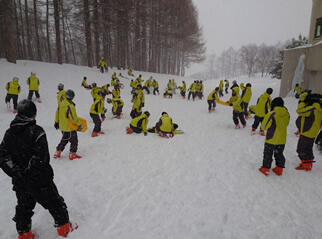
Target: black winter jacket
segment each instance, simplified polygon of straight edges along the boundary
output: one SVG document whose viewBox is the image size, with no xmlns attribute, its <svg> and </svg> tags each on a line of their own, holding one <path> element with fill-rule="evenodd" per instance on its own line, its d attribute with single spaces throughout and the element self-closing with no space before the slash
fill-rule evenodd
<svg viewBox="0 0 322 239">
<path fill-rule="evenodd" d="M 47 140 L 45 132 L 42 127 L 36 125 L 36 121 L 33 119 L 23 117 L 18 114 L 12 122 L 11 121 L 10 127 L 6 132 L 0 146 L 0 166 L 6 174 L 10 176 L 15 190 L 15 187 L 24 188 L 35 188 L 44 187 L 53 181 L 53 171 L 49 163 L 50 159 Z"/>
</svg>

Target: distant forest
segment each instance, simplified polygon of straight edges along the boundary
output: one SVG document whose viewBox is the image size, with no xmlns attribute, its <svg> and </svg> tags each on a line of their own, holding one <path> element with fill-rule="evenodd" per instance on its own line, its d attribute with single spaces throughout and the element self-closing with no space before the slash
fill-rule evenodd
<svg viewBox="0 0 322 239">
<path fill-rule="evenodd" d="M 95 66 L 101 57 L 105 58 L 109 66 L 161 73 L 181 75 L 185 75 L 185 69 L 192 63 L 204 61 L 205 46 L 202 36 L 202 32 L 198 22 L 198 13 L 191 0 L 0 0 L 0 57 L 4 58 L 13 63 L 20 59 L 24 59 L 58 63 L 68 63 L 82 65 Z"/>
</svg>

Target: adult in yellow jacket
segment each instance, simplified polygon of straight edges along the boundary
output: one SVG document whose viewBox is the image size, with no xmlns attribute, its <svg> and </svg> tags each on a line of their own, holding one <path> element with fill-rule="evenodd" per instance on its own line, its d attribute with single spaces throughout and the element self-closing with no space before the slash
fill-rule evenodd
<svg viewBox="0 0 322 239">
<path fill-rule="evenodd" d="M 300 159 L 302 163 L 295 169 L 309 171 L 312 169 L 313 159 L 314 159 L 313 150 L 314 141 L 318 134 L 320 130 L 322 123 L 322 107 L 321 109 L 322 101 L 322 95 L 316 94 L 311 94 L 307 92 L 301 94 L 300 99 L 297 110 L 298 118 L 296 121 L 296 125 L 299 131 L 300 135 L 297 146 L 297 152 Z"/>
<path fill-rule="evenodd" d="M 243 109 L 246 121 L 248 118 L 248 105 L 251 99 L 252 94 L 251 85 L 250 83 L 247 83 L 246 86 L 242 92 L 242 96 L 241 97 L 242 101 L 242 105 L 241 105 Z"/>
<path fill-rule="evenodd" d="M 215 111 L 216 104 L 216 100 L 220 99 L 218 97 L 219 87 L 216 87 L 215 90 L 212 91 L 208 96 L 207 103 L 208 101 L 208 110 L 210 114 L 213 111 Z"/>
<path fill-rule="evenodd" d="M 150 94 L 150 89 L 149 88 L 151 85 L 151 78 L 147 80 L 146 80 L 143 87 L 143 90 L 146 90 L 147 94 Z"/>
<path fill-rule="evenodd" d="M 141 133 L 143 132 L 146 137 L 147 135 L 147 131 L 148 119 L 150 115 L 151 114 L 147 111 L 146 111 L 139 116 L 131 120 L 133 121 L 130 122 L 130 126 L 131 127 L 127 128 L 127 133 L 130 134 L 134 132 L 137 133 Z"/>
<path fill-rule="evenodd" d="M 153 91 L 153 95 L 156 95 L 157 92 L 159 96 L 159 87 L 158 80 L 157 82 L 154 78 L 152 82 Z"/>
<path fill-rule="evenodd" d="M 246 127 L 246 120 L 245 122 L 243 111 L 241 105 L 241 98 L 239 94 L 238 96 L 234 90 L 232 93 L 232 97 L 230 98 L 228 102 L 231 105 L 229 106 L 233 106 L 233 119 L 235 126 L 236 129 L 238 129 L 240 128 L 239 119 L 244 128 Z"/>
<path fill-rule="evenodd" d="M 104 134 L 101 129 L 101 124 L 105 119 L 105 112 L 104 103 L 105 93 L 102 91 L 100 91 L 97 96 L 94 103 L 91 106 L 90 111 L 90 115 L 94 123 L 94 128 L 92 132 L 92 137 L 96 137 L 100 134 Z M 101 119 L 100 117 L 101 115 Z"/>
<path fill-rule="evenodd" d="M 101 57 L 100 61 L 98 63 L 98 68 L 100 69 L 101 73 L 104 73 L 104 69 L 107 73 L 108 69 L 108 65 L 106 61 L 105 61 L 103 57 Z"/>
<path fill-rule="evenodd" d="M 300 85 L 298 84 L 297 83 L 294 89 L 295 94 L 295 98 L 299 99 L 298 98 L 300 97 L 302 89 Z"/>
<path fill-rule="evenodd" d="M 29 89 L 28 100 L 32 100 L 33 94 L 35 93 L 37 101 L 40 103 L 41 103 L 39 92 L 39 87 L 40 83 L 38 78 L 36 77 L 35 73 L 31 72 L 31 76 L 27 79 L 27 84 L 29 85 Z"/>
<path fill-rule="evenodd" d="M 76 111 L 74 102 L 73 101 L 75 94 L 72 90 L 66 90 L 66 98 L 60 104 L 58 108 L 58 114 L 56 114 L 55 124 L 55 128 L 62 130 L 62 138 L 60 142 L 56 148 L 56 152 L 54 158 L 61 158 L 61 153 L 65 148 L 68 142 L 70 142 L 70 148 L 69 159 L 71 160 L 82 157 L 75 153 L 77 153 L 78 146 L 78 142 L 77 131 L 71 129 L 69 125 L 69 121 L 75 125 L 77 124 L 79 132 L 82 128 L 82 125 L 78 118 Z"/>
<path fill-rule="evenodd" d="M 132 95 L 132 100 L 131 100 L 133 104 L 132 107 L 132 109 L 130 115 L 133 120 L 135 118 L 142 114 L 142 107 L 141 100 L 137 93 L 135 92 L 133 92 Z"/>
<path fill-rule="evenodd" d="M 7 83 L 5 89 L 6 87 L 7 93 L 7 94 L 5 98 L 5 101 L 7 105 L 8 110 L 10 110 L 10 103 L 11 99 L 13 100 L 13 104 L 14 108 L 13 113 L 16 114 L 17 112 L 17 107 L 18 95 L 20 94 L 21 90 L 21 88 L 18 82 L 19 82 L 19 78 L 14 76 L 12 81 Z"/>
<path fill-rule="evenodd" d="M 273 170 L 273 172 L 280 176 L 283 172 L 283 168 L 285 167 L 285 158 L 283 154 L 286 142 L 287 132 L 287 128 L 289 124 L 290 119 L 290 115 L 286 107 L 284 107 L 284 100 L 280 97 L 276 97 L 272 102 L 272 111 L 266 114 L 262 122 L 261 130 L 268 132 L 266 134 L 264 150 L 263 162 L 262 167 L 258 170 L 267 176 L 270 170 L 273 159 L 273 154 L 276 162 L 276 166 Z"/>
<path fill-rule="evenodd" d="M 94 103 L 95 101 L 98 96 L 99 91 L 101 91 L 101 88 L 98 87 L 96 83 L 92 83 L 91 88 L 92 86 L 91 91 L 91 95 L 93 99 Z"/>
<path fill-rule="evenodd" d="M 252 134 L 255 134 L 255 132 L 260 123 L 263 121 L 265 115 L 269 112 L 271 108 L 271 104 L 272 100 L 270 95 L 272 94 L 273 90 L 272 88 L 268 88 L 265 93 L 260 96 L 257 101 L 255 112 L 255 117 L 254 122 L 252 126 Z M 260 135 L 264 136 L 265 135 L 263 130 L 260 130 Z"/>
<path fill-rule="evenodd" d="M 181 96 L 185 99 L 186 95 L 186 89 L 187 91 L 186 82 L 184 81 L 182 81 L 182 86 L 179 87 Z"/>
<path fill-rule="evenodd" d="M 112 113 L 114 116 L 114 118 L 120 119 L 120 117 L 122 113 L 122 111 L 124 104 L 123 100 L 120 98 L 111 98 L 113 99 L 108 99 L 107 102 L 113 106 L 112 109 Z"/>
<path fill-rule="evenodd" d="M 81 86 L 85 88 L 85 89 L 89 89 L 88 90 L 92 88 L 89 84 L 88 86 L 87 79 L 87 78 L 88 77 L 84 76 L 82 81 Z"/>
</svg>

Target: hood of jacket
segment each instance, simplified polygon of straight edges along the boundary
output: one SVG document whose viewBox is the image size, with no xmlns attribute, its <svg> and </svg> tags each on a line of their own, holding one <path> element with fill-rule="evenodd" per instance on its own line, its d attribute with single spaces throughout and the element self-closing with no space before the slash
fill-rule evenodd
<svg viewBox="0 0 322 239">
<path fill-rule="evenodd" d="M 17 114 L 15 118 L 11 123 L 10 125 L 10 129 L 11 129 L 13 133 L 18 134 L 20 134 L 25 131 L 25 129 L 31 126 L 36 124 L 36 120 L 32 118 L 30 118 Z"/>
</svg>

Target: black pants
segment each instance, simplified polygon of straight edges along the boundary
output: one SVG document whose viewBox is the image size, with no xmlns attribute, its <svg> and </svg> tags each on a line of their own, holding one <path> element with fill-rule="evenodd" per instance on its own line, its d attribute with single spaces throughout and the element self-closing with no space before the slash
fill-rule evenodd
<svg viewBox="0 0 322 239">
<path fill-rule="evenodd" d="M 101 120 L 99 116 L 100 115 L 90 113 L 90 115 L 94 123 L 94 127 L 93 132 L 101 132 Z"/>
<path fill-rule="evenodd" d="M 133 119 L 141 115 L 142 113 L 143 112 L 139 112 L 135 109 L 131 111 L 130 115 L 132 119 Z"/>
<path fill-rule="evenodd" d="M 16 192 L 17 202 L 15 217 L 13 219 L 16 223 L 16 228 L 18 233 L 20 234 L 28 232 L 31 230 L 31 218 L 34 214 L 33 210 L 37 202 L 46 209 L 47 209 L 54 219 L 56 228 L 69 222 L 69 217 L 66 205 L 63 198 L 59 194 L 56 185 L 52 182 L 44 187 L 40 188 L 36 188 L 28 190 L 15 189 Z"/>
<path fill-rule="evenodd" d="M 33 94 L 34 92 L 35 94 L 37 99 L 40 98 L 39 91 L 37 91 L 29 90 L 28 99 L 28 100 L 32 100 Z"/>
<path fill-rule="evenodd" d="M 225 93 L 228 94 L 228 88 L 225 88 Z"/>
<path fill-rule="evenodd" d="M 62 132 L 62 138 L 59 144 L 56 149 L 58 151 L 63 151 L 68 142 L 70 142 L 70 153 L 76 153 L 78 148 L 78 140 L 77 133 L 76 131 L 72 131 L 70 132 Z"/>
<path fill-rule="evenodd" d="M 169 96 L 171 99 L 173 95 L 174 94 L 165 93 L 163 95 L 164 97 Z"/>
<path fill-rule="evenodd" d="M 245 115 L 248 115 L 248 103 L 244 102 L 243 103 L 242 101 L 241 106 Z"/>
<path fill-rule="evenodd" d="M 146 90 L 147 94 L 150 94 L 150 92 L 149 88 L 144 86 L 142 89 L 142 90 Z"/>
<path fill-rule="evenodd" d="M 140 134 L 138 133 L 142 133 L 142 129 L 137 127 L 135 127 L 130 124 L 130 128 L 134 131 L 133 132 Z"/>
<path fill-rule="evenodd" d="M 266 143 L 265 144 L 264 149 L 263 164 L 262 168 L 266 168 L 270 169 L 272 164 L 273 156 L 273 154 L 276 162 L 276 166 L 283 168 L 285 167 L 285 158 L 283 154 L 283 153 L 285 146 L 286 145 L 274 145 Z"/>
<path fill-rule="evenodd" d="M 159 88 L 154 88 L 153 93 L 153 95 L 156 95 L 157 92 L 159 95 Z"/>
<path fill-rule="evenodd" d="M 301 160 L 312 160 L 314 159 L 313 150 L 314 138 L 309 138 L 302 135 L 300 135 L 297 146 L 297 151 L 298 155 Z"/>
<path fill-rule="evenodd" d="M 219 97 L 223 97 L 223 90 L 220 90 L 219 93 Z"/>
<path fill-rule="evenodd" d="M 185 91 L 181 91 L 180 93 L 182 97 L 185 97 L 186 93 Z"/>
<path fill-rule="evenodd" d="M 210 100 L 206 101 L 208 102 L 208 109 L 210 112 L 211 109 L 216 107 L 216 101 L 214 100 Z"/>
<path fill-rule="evenodd" d="M 195 92 L 193 92 L 189 91 L 188 98 L 189 101 L 192 94 L 193 101 L 194 99 L 195 101 L 195 96 L 196 96 Z"/>
<path fill-rule="evenodd" d="M 315 144 L 320 145 L 322 145 L 322 130 L 320 130 L 320 131 L 317 137 L 316 136 Z"/>
<path fill-rule="evenodd" d="M 233 111 L 233 120 L 235 125 L 239 124 L 239 119 L 242 125 L 246 125 L 246 122 L 244 118 L 244 113 L 242 112 Z"/>
<path fill-rule="evenodd" d="M 120 116 L 121 115 L 123 106 L 119 106 L 121 105 L 117 106 L 116 110 L 113 105 L 113 107 L 112 111 L 113 115 Z"/>
<path fill-rule="evenodd" d="M 13 100 L 13 104 L 15 111 L 17 108 L 18 95 L 11 94 L 7 94 L 5 100 L 6 103 L 10 102 L 11 98 Z"/>
<path fill-rule="evenodd" d="M 254 123 L 253 123 L 252 127 L 253 129 L 257 129 L 259 125 L 263 120 L 264 118 L 263 117 L 259 117 L 255 115 Z"/>
</svg>

